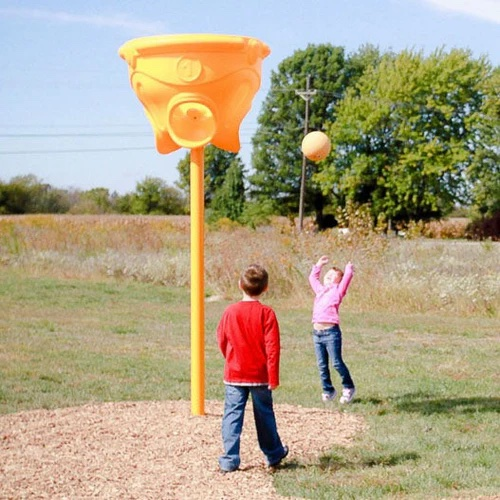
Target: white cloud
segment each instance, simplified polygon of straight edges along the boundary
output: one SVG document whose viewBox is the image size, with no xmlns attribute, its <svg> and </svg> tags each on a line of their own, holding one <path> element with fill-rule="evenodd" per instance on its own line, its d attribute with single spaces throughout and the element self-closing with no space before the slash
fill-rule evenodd
<svg viewBox="0 0 500 500">
<path fill-rule="evenodd" d="M 495 23 L 500 25 L 500 0 L 423 0 L 424 2 L 441 10 L 459 13 L 471 16 Z"/>
<path fill-rule="evenodd" d="M 47 20 L 52 22 L 82 24 L 100 27 L 114 27 L 143 32 L 154 33 L 162 32 L 165 28 L 161 22 L 151 22 L 132 19 L 122 15 L 110 16 L 88 15 L 72 14 L 67 12 L 36 9 L 0 8 L 0 16 L 18 17 L 25 18 Z"/>
</svg>

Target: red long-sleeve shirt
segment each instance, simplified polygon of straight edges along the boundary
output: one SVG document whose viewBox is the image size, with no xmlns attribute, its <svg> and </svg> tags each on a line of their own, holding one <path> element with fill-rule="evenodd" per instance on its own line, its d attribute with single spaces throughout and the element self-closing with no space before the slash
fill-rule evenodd
<svg viewBox="0 0 500 500">
<path fill-rule="evenodd" d="M 279 386 L 280 336 L 279 325 L 275 314 L 272 308 L 263 304 L 256 300 L 250 301 L 240 301 L 229 306 L 225 310 L 217 328 L 217 341 L 220 350 L 225 359 L 224 383 L 234 385 L 267 385 L 275 387 Z"/>
</svg>

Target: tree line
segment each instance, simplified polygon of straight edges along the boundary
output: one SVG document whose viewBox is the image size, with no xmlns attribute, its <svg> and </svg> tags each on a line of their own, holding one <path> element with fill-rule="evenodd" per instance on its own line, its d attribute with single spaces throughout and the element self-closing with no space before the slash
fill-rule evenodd
<svg viewBox="0 0 500 500">
<path fill-rule="evenodd" d="M 186 197 L 180 189 L 168 185 L 162 179 L 154 177 L 148 177 L 137 183 L 135 191 L 122 196 L 103 187 L 86 190 L 56 188 L 31 175 L 13 177 L 9 182 L 0 182 L 0 214 L 68 213 L 73 214 L 104 214 L 111 213 L 126 214 L 163 215 L 167 214 L 180 215 L 187 213 Z"/>
<path fill-rule="evenodd" d="M 323 130 L 332 141 L 332 151 L 326 159 L 317 163 L 305 162 L 304 213 L 313 217 L 320 229 L 339 223 L 339 214 L 348 207 L 359 206 L 369 211 L 374 224 L 401 228 L 412 222 L 427 221 L 448 216 L 457 206 L 468 207 L 477 218 L 495 217 L 500 211 L 500 69 L 493 66 L 485 57 L 474 58 L 468 49 L 437 50 L 429 55 L 410 50 L 383 53 L 370 44 L 349 55 L 343 47 L 323 44 L 307 46 L 283 60 L 271 75 L 270 87 L 258 116 L 258 127 L 252 141 L 251 165 L 248 172 L 239 156 L 208 145 L 205 149 L 205 205 L 208 220 L 224 218 L 253 224 L 271 215 L 294 216 L 298 213 L 303 161 L 300 145 L 306 131 Z M 189 213 L 189 156 L 188 152 L 178 165 L 180 181 L 170 187 L 159 178 L 148 178 L 137 184 L 135 192 L 120 197 L 104 188 L 68 193 L 42 184 L 32 177 L 14 179 L 9 183 L 0 183 L 0 213 L 30 213 L 37 211 L 101 212 L 170 214 Z M 310 88 L 307 104 L 303 97 L 305 88 Z M 23 198 L 22 191 L 31 190 L 31 196 Z"/>
</svg>

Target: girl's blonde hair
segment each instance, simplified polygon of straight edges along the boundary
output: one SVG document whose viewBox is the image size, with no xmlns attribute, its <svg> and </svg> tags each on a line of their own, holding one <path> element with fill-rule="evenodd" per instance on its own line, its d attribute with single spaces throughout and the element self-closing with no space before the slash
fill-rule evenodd
<svg viewBox="0 0 500 500">
<path fill-rule="evenodd" d="M 337 266 L 333 266 L 331 269 L 337 272 L 341 279 L 344 275 L 344 271 L 338 267 Z"/>
</svg>

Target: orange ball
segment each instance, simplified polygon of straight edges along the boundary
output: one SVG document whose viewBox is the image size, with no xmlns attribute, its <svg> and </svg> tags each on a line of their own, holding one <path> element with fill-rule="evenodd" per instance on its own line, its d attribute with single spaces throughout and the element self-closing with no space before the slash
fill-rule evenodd
<svg viewBox="0 0 500 500">
<path fill-rule="evenodd" d="M 331 148 L 331 143 L 327 135 L 320 131 L 314 131 L 309 133 L 303 138 L 301 148 L 304 155 L 310 160 L 315 162 L 320 161 L 326 158 L 330 152 Z"/>
</svg>

